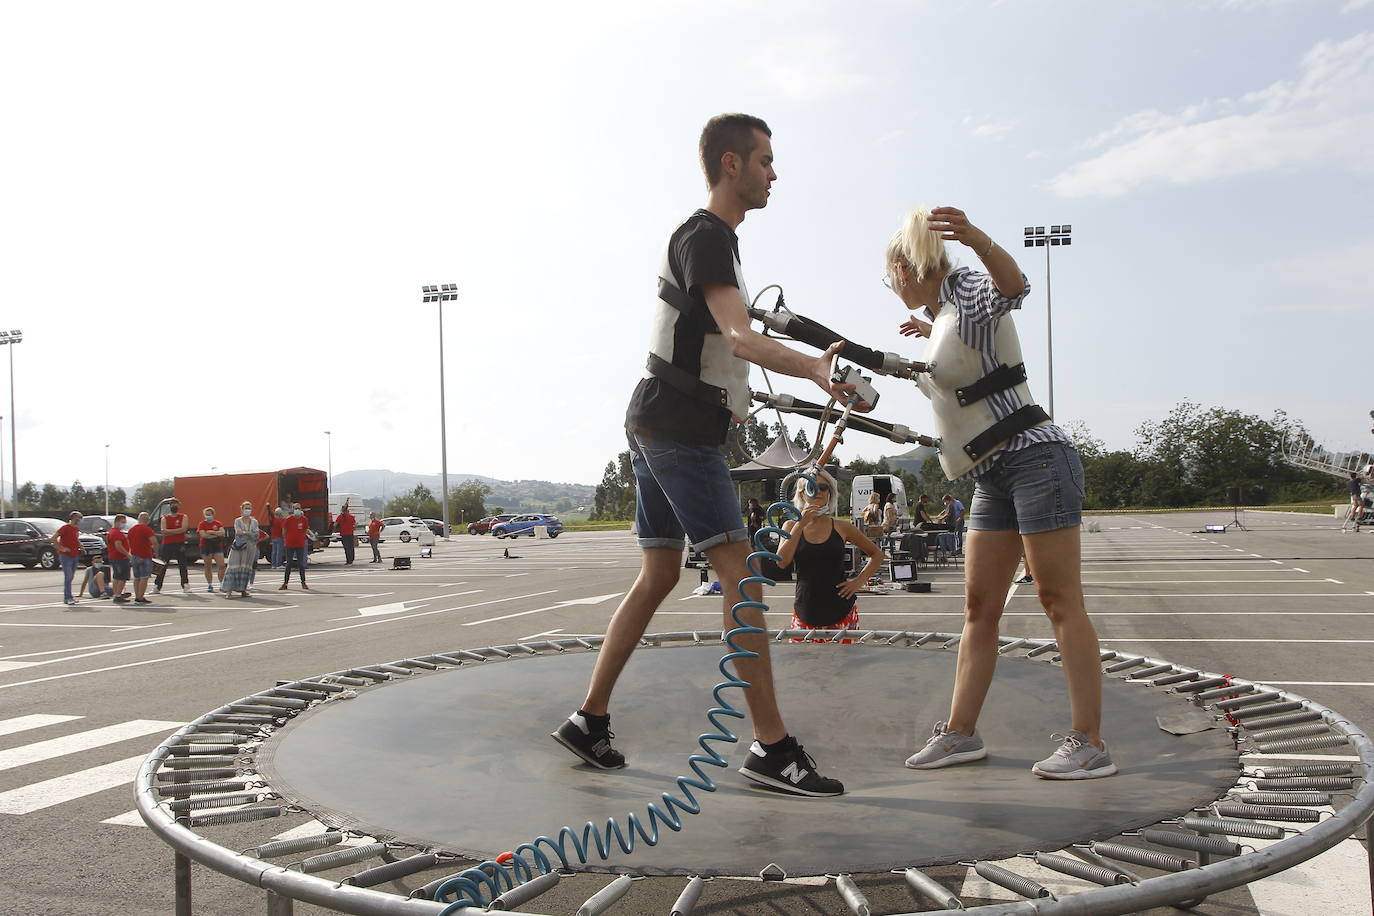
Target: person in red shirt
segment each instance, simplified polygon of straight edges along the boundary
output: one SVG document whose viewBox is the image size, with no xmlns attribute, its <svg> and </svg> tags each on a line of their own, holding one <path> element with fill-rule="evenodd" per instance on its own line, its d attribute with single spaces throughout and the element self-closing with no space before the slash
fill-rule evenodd
<svg viewBox="0 0 1374 916">
<path fill-rule="evenodd" d="M 173 559 L 177 561 L 183 592 L 190 593 L 188 569 L 185 554 L 185 539 L 189 524 L 187 517 L 180 509 L 179 501 L 174 499 L 169 502 L 169 511 L 161 520 L 161 542 L 160 555 L 163 563 L 158 569 L 155 580 L 155 591 L 161 594 L 168 566 Z"/>
<path fill-rule="evenodd" d="M 306 556 L 309 528 L 309 523 L 302 509 L 297 505 L 283 523 L 283 537 L 286 556 L 284 581 L 279 590 L 287 590 L 293 562 L 296 564 L 302 589 L 309 590 L 305 576 Z"/>
<path fill-rule="evenodd" d="M 152 575 L 156 533 L 149 524 L 150 516 L 146 511 L 138 515 L 137 522 L 128 532 L 128 545 L 130 553 L 134 592 L 134 603 L 145 604 L 152 603 L 145 597 L 149 579 Z"/>
<path fill-rule="evenodd" d="M 130 578 L 130 564 L 132 555 L 129 548 L 129 538 L 126 530 L 128 526 L 127 516 L 123 514 L 116 514 L 113 526 L 106 535 L 107 556 L 112 570 L 112 585 L 114 593 L 113 599 L 115 603 L 127 603 L 133 597 L 124 591 L 126 584 Z"/>
<path fill-rule="evenodd" d="M 345 565 L 352 565 L 355 559 L 355 552 L 356 540 L 355 536 L 356 518 L 351 514 L 349 504 L 345 503 L 342 507 L 340 513 L 335 520 L 345 554 Z"/>
<path fill-rule="evenodd" d="M 288 513 L 283 509 L 279 507 L 268 512 L 266 517 L 271 519 L 269 531 L 270 535 L 270 568 L 280 568 L 284 562 L 284 523 Z"/>
<path fill-rule="evenodd" d="M 382 563 L 382 558 L 379 549 L 380 536 L 384 526 L 376 512 L 370 514 L 370 519 L 367 529 L 367 536 L 373 555 L 372 563 Z"/>
<path fill-rule="evenodd" d="M 82 552 L 79 537 L 79 523 L 82 518 L 82 513 L 74 511 L 69 514 L 69 522 L 61 526 L 50 539 L 57 551 L 63 573 L 64 604 L 73 606 L 77 603 L 72 591 L 72 584 Z"/>
<path fill-rule="evenodd" d="M 203 511 L 203 519 L 197 526 L 208 592 L 214 593 L 214 571 L 218 568 L 218 578 L 222 586 L 225 571 L 224 548 L 224 525 L 215 518 L 215 511 L 213 507 L 206 507 Z"/>
</svg>

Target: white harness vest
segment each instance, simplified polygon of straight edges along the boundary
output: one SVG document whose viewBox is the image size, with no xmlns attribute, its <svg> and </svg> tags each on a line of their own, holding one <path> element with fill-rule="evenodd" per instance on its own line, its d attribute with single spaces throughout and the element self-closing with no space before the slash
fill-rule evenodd
<svg viewBox="0 0 1374 916">
<path fill-rule="evenodd" d="M 676 325 L 691 309 L 703 307 L 677 286 L 669 264 L 667 247 L 665 245 L 659 273 L 659 298 L 655 304 L 650 336 L 650 367 L 645 377 L 656 376 L 666 383 L 690 396 L 729 410 L 736 423 L 748 414 L 751 396 L 748 380 L 751 363 L 733 355 L 728 342 L 709 315 L 700 355 L 700 372 L 695 375 L 674 365 Z M 735 258 L 734 267 L 737 285 L 746 302 L 749 301 L 740 263 Z"/>
<path fill-rule="evenodd" d="M 945 303 L 934 321 L 926 361 L 930 372 L 916 376 L 918 388 L 930 399 L 941 444 L 938 457 L 947 478 L 954 481 L 1003 448 L 1013 436 L 1029 428 L 1051 422 L 1043 410 L 1037 407 L 1026 383 L 1018 335 L 1009 314 L 998 319 L 994 342 L 1001 365 L 991 372 L 985 368 L 983 354 L 966 344 L 957 333 L 958 309 L 951 303 Z M 999 421 L 987 396 L 1001 391 L 1013 392 L 1023 407 Z M 993 384 L 974 385 L 987 376 Z"/>
</svg>

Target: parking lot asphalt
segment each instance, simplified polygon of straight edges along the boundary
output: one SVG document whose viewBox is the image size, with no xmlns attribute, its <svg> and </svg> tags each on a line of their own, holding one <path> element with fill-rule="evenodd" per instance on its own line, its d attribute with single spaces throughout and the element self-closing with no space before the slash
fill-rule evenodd
<svg viewBox="0 0 1374 916">
<path fill-rule="evenodd" d="M 307 576 L 312 589 L 278 591 L 279 573 L 260 566 L 255 594 L 244 601 L 206 592 L 201 568 L 192 569 L 189 594 L 172 587 L 142 608 L 89 599 L 63 607 L 59 572 L 0 568 L 0 841 L 0 914 L 172 913 L 172 853 L 133 813 L 132 781 L 140 761 L 167 733 L 210 710 L 283 680 L 433 652 L 584 634 L 598 635 L 638 571 L 638 550 L 629 532 L 568 532 L 556 540 L 501 541 L 468 535 L 441 542 L 427 559 L 414 547 L 384 547 L 387 563 L 345 566 L 338 548 L 315 555 Z M 1374 723 L 1374 535 L 1342 533 L 1332 517 L 1245 511 L 1240 527 L 1209 534 L 1201 528 L 1233 521 L 1231 511 L 1100 516 L 1083 536 L 1085 593 L 1104 647 L 1280 685 L 1343 712 L 1358 724 Z M 1311 862 L 1252 886 L 1214 895 L 1196 913 L 1339 916 L 1370 913 L 1369 884 L 1362 844 L 1352 839 Z M 924 571 L 933 593 L 866 596 L 860 606 L 862 626 L 872 629 L 958 632 L 962 605 L 962 569 L 956 564 Z M 841 899 L 822 878 L 775 883 L 721 879 L 709 884 L 698 913 L 843 913 Z M 719 599 L 692 597 L 697 575 L 689 569 L 650 627 L 654 632 L 719 629 Z M 231 915 L 265 912 L 262 892 L 198 867 L 194 872 L 195 912 Z M 1032 586 L 1017 586 L 1008 597 L 1002 631 L 1007 636 L 1050 637 Z M 683 883 L 666 879 L 643 882 L 612 912 L 667 913 Z M 894 875 L 857 876 L 877 914 L 919 910 Z M 539 901 L 538 912 L 570 913 L 609 878 L 584 874 Z M 929 871 L 972 903 L 1011 899 L 958 865 Z M 790 586 L 769 589 L 770 626 L 786 626 L 790 610 Z M 278 832 L 319 830 L 298 814 Z M 392 570 L 392 555 L 411 556 L 413 569 Z M 454 780 L 461 780 L 461 756 L 455 752 Z M 323 912 L 297 903 L 299 913 Z"/>
</svg>

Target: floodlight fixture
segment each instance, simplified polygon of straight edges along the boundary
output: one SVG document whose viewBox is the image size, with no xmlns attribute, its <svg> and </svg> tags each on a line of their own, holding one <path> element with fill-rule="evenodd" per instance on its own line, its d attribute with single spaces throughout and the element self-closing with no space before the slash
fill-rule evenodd
<svg viewBox="0 0 1374 916">
<path fill-rule="evenodd" d="M 449 501 L 449 491 L 447 471 L 447 448 L 443 316 L 443 302 L 454 301 L 458 298 L 456 283 L 445 283 L 440 285 L 427 285 L 422 287 L 423 302 L 428 303 L 433 302 L 439 305 L 439 384 L 441 427 L 441 495 L 442 519 L 446 539 L 450 528 Z"/>
</svg>

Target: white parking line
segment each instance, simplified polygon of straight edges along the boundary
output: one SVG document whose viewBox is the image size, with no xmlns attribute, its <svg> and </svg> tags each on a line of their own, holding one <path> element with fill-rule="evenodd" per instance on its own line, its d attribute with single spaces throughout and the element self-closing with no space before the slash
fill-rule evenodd
<svg viewBox="0 0 1374 916">
<path fill-rule="evenodd" d="M 8 719 L 0 721 L 0 736 L 12 734 L 49 725 L 82 719 L 82 716 L 33 714 Z"/>
<path fill-rule="evenodd" d="M 23 815 L 126 784 L 133 779 L 146 755 L 140 755 L 41 781 L 0 793 L 0 814 Z"/>
<path fill-rule="evenodd" d="M 133 720 L 0 751 L 0 771 L 6 770 L 107 745 L 162 732 L 171 732 L 185 723 L 151 720 Z"/>
</svg>

